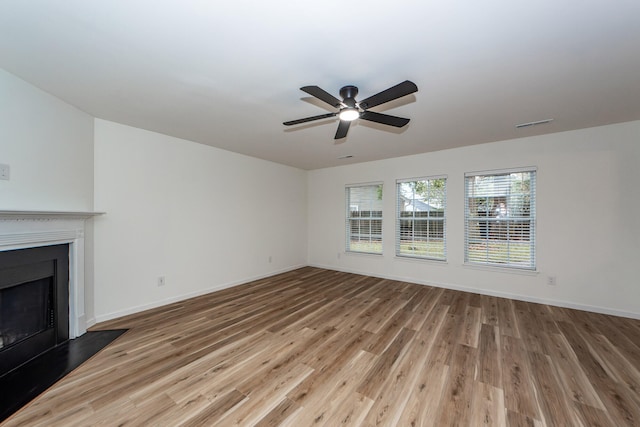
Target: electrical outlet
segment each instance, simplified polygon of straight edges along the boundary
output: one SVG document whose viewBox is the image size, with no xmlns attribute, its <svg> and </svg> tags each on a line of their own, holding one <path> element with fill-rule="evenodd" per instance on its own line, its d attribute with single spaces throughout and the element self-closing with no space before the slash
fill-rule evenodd
<svg viewBox="0 0 640 427">
<path fill-rule="evenodd" d="M 340 259 L 341 258 L 341 254 L 339 251 L 337 254 L 337 259 Z"/>
<path fill-rule="evenodd" d="M 10 165 L 6 164 L 0 164 L 0 180 L 10 180 Z"/>
<path fill-rule="evenodd" d="M 268 262 L 271 263 L 272 262 L 272 258 L 271 254 L 268 258 Z"/>
<path fill-rule="evenodd" d="M 556 277 L 554 276 L 547 276 L 547 285 L 552 286 L 556 286 L 557 284 Z"/>
<path fill-rule="evenodd" d="M 158 277 L 157 285 L 160 287 L 160 286 L 164 286 L 165 284 L 165 276 L 162 276 Z"/>
</svg>

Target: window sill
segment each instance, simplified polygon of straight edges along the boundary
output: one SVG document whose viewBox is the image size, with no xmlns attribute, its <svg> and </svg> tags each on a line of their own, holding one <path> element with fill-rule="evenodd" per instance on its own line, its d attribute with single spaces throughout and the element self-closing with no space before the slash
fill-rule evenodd
<svg viewBox="0 0 640 427">
<path fill-rule="evenodd" d="M 382 253 L 366 252 L 349 251 L 345 251 L 344 254 L 348 256 L 377 256 L 382 257 L 383 255 Z"/>
<path fill-rule="evenodd" d="M 400 261 L 415 262 L 426 263 L 436 265 L 445 266 L 443 265 L 448 265 L 448 261 L 446 260 L 440 260 L 427 258 L 415 257 L 405 256 L 401 256 L 395 255 L 394 260 Z"/>
<path fill-rule="evenodd" d="M 528 276 L 535 276 L 539 274 L 539 270 L 534 270 L 522 269 L 514 267 L 503 267 L 488 265 L 481 265 L 468 263 L 464 263 L 462 267 L 477 270 L 497 272 L 511 274 L 523 275 Z"/>
</svg>

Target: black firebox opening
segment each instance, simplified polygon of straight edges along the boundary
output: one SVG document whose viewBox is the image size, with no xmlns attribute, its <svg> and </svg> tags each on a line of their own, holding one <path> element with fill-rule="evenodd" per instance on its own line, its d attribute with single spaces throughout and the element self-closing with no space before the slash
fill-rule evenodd
<svg viewBox="0 0 640 427">
<path fill-rule="evenodd" d="M 54 327 L 55 313 L 54 305 L 53 276 L 42 279 L 31 281 L 0 290 L 0 350 L 15 344 Z"/>
<path fill-rule="evenodd" d="M 69 336 L 69 269 L 68 244 L 64 244 L 0 252 L 0 377 L 13 370 L 48 350 L 68 340 Z"/>
</svg>

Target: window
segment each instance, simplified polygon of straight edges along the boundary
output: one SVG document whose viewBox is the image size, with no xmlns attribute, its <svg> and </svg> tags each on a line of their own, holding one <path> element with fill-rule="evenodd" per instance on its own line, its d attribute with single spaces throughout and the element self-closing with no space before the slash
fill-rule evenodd
<svg viewBox="0 0 640 427">
<path fill-rule="evenodd" d="M 439 260 L 446 260 L 446 225 L 445 220 L 446 198 L 446 176 L 397 181 L 396 256 L 403 256 Z"/>
<path fill-rule="evenodd" d="M 535 270 L 535 197 L 536 175 L 535 168 L 522 169 L 487 173 L 470 173 L 465 175 L 466 198 L 465 217 L 465 262 L 479 264 Z"/>
<path fill-rule="evenodd" d="M 347 208 L 346 217 L 346 250 L 352 252 L 358 252 L 380 254 L 382 253 L 382 184 L 367 184 L 369 185 L 349 186 L 346 187 L 346 204 Z"/>
</svg>

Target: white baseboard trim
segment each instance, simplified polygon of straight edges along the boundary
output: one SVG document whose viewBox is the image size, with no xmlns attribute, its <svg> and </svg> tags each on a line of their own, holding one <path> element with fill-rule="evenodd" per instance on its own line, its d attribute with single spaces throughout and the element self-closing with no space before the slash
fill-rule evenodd
<svg viewBox="0 0 640 427">
<path fill-rule="evenodd" d="M 640 313 L 632 312 L 605 307 L 587 305 L 568 301 L 547 299 L 518 294 L 493 291 L 489 290 L 447 283 L 442 283 L 398 276 L 373 274 L 366 272 L 349 269 L 339 268 L 335 266 L 327 266 L 319 264 L 308 264 L 312 267 L 363 275 L 424 285 L 492 296 L 548 305 L 585 311 L 635 319 L 640 319 Z"/>
<path fill-rule="evenodd" d="M 96 324 L 96 320 L 95 317 L 94 317 L 87 320 L 86 325 L 87 329 L 88 329 L 92 326 Z"/>
<path fill-rule="evenodd" d="M 91 319 L 87 319 L 87 328 L 99 323 L 136 313 L 170 304 L 217 291 L 237 286 L 307 266 L 349 273 L 372 276 L 384 279 L 394 280 L 461 291 L 512 299 L 561 307 L 640 320 L 640 313 L 631 312 L 605 307 L 582 304 L 569 301 L 547 299 L 512 293 L 499 292 L 448 283 L 442 283 L 399 276 L 372 274 L 370 272 L 360 271 L 319 264 L 306 264 L 293 266 L 256 276 L 221 284 L 197 291 L 180 295 L 146 304 L 132 307 L 126 309 L 97 316 Z"/>
<path fill-rule="evenodd" d="M 111 320 L 132 314 L 178 302 L 217 291 L 245 284 L 253 281 L 262 279 L 279 274 L 301 268 L 307 266 L 304 264 L 289 267 L 264 274 L 242 279 L 236 281 L 224 283 L 200 290 L 175 296 L 165 299 L 156 301 L 146 304 L 140 305 L 117 311 L 96 316 L 91 325 Z"/>
</svg>

